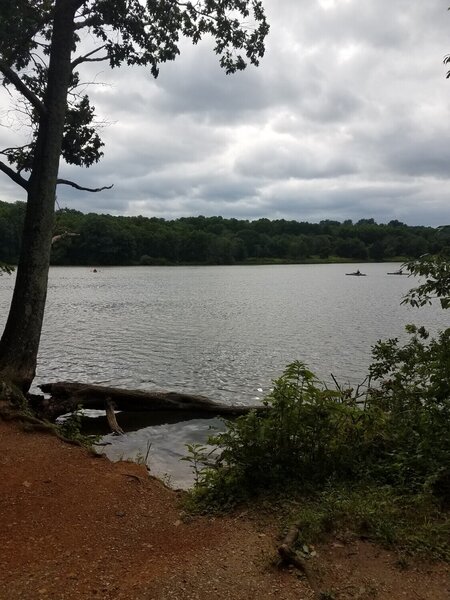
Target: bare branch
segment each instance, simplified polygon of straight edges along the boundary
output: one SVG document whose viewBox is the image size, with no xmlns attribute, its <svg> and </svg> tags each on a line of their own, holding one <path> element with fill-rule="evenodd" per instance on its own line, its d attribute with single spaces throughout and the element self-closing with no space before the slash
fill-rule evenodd
<svg viewBox="0 0 450 600">
<path fill-rule="evenodd" d="M 9 147 L 2 150 L 0 150 L 0 154 L 7 156 L 12 152 L 18 150 L 23 150 L 26 148 L 30 147 L 32 144 L 23 144 L 25 145 L 14 147 Z"/>
<path fill-rule="evenodd" d="M 0 71 L 31 104 L 36 108 L 41 115 L 45 115 L 47 111 L 44 105 L 40 99 L 31 91 L 14 71 L 4 63 L 0 60 Z"/>
<path fill-rule="evenodd" d="M 51 243 L 52 245 L 56 242 L 67 237 L 71 237 L 78 236 L 81 234 L 73 233 L 65 231 L 64 233 L 57 235 L 52 237 Z"/>
<path fill-rule="evenodd" d="M 28 181 L 24 178 L 18 173 L 1 161 L 0 162 L 0 170 L 10 177 L 15 183 L 22 187 L 26 190 L 28 190 Z"/>
<path fill-rule="evenodd" d="M 104 49 L 107 46 L 103 45 L 99 47 L 84 55 L 79 57 L 72 61 L 71 66 L 72 70 L 81 63 L 86 62 L 98 62 L 103 61 L 108 59 L 107 55 L 100 57 L 91 58 L 94 54 Z"/>
<path fill-rule="evenodd" d="M 72 69 L 79 64 L 86 62 L 100 62 L 104 61 L 109 60 L 109 57 L 106 55 L 101 57 L 95 58 L 87 58 L 80 60 L 83 57 L 80 57 L 80 59 L 76 59 L 72 64 Z"/>
<path fill-rule="evenodd" d="M 111 189 L 112 188 L 114 184 L 108 185 L 110 186 L 105 186 L 98 188 L 89 188 L 81 186 L 78 184 L 69 180 L 63 179 L 57 179 L 57 184 L 69 185 L 77 189 L 82 191 L 95 192 L 99 192 L 107 189 Z"/>
</svg>

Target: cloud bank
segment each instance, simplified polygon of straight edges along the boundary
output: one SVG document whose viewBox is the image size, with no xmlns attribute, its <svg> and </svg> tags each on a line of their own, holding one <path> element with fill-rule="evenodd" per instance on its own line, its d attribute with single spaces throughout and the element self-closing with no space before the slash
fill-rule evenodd
<svg viewBox="0 0 450 600">
<path fill-rule="evenodd" d="M 87 171 L 62 165 L 60 175 L 94 187 L 115 183 L 112 190 L 93 195 L 62 187 L 58 189 L 58 204 L 83 211 L 171 218 L 197 214 L 254 219 L 262 217 L 316 221 L 329 218 L 339 220 L 372 217 L 383 223 L 395 218 L 410 224 L 442 225 L 450 222 L 450 131 L 449 124 L 450 82 L 445 79 L 444 55 L 449 52 L 448 35 L 450 20 L 445 1 L 420 2 L 377 0 L 265 0 L 271 29 L 261 66 L 229 77 L 222 72 L 208 40 L 196 46 L 185 43 L 177 62 L 164 65 L 157 81 L 144 69 L 128 68 L 112 71 L 91 65 L 84 78 L 101 82 L 88 90 L 98 116 L 109 124 L 101 132 L 106 145 L 103 161 Z M 23 192 L 0 176 L 0 199 L 12 201 L 23 198 Z M 11 144 L 24 132 L 8 129 L 7 109 L 1 113 L 3 147 Z"/>
</svg>

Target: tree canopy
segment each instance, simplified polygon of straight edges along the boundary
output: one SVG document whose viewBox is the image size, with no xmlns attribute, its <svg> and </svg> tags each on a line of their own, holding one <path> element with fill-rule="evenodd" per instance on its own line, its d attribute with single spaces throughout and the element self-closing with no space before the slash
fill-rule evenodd
<svg viewBox="0 0 450 600">
<path fill-rule="evenodd" d="M 392 221 L 387 224 L 378 224 L 372 219 L 362 219 L 354 223 L 349 220 L 342 222 L 324 220 L 318 223 L 312 223 L 281 219 L 260 219 L 252 221 L 218 216 L 183 217 L 175 220 L 141 216 L 129 217 L 90 213 L 86 214 L 70 208 L 63 208 L 56 212 L 54 235 L 63 235 L 66 231 L 77 235 L 73 237 L 67 235 L 52 246 L 51 263 L 59 265 L 107 265 L 224 264 L 267 262 L 296 262 L 337 259 L 362 261 L 369 260 L 373 261 L 415 259 L 426 253 L 444 252 L 447 243 L 439 228 L 407 225 L 398 221 Z M 25 211 L 24 203 L 4 203 L 0 201 L 0 262 L 16 264 L 20 251 L 20 237 Z"/>
<path fill-rule="evenodd" d="M 58 178 L 60 156 L 69 164 L 89 167 L 101 158 L 103 144 L 95 128 L 94 111 L 87 95 L 80 91 L 80 68 L 87 63 L 106 62 L 113 68 L 128 65 L 146 66 L 156 78 L 162 64 L 175 59 L 180 53 L 181 38 L 189 38 L 195 44 L 206 36 L 214 40 L 214 49 L 225 72 L 232 73 L 244 69 L 247 64 L 257 65 L 264 52 L 264 43 L 268 27 L 261 0 L 200 0 L 196 2 L 171 0 L 16 0 L 0 4 L 0 70 L 4 84 L 17 95 L 17 109 L 27 118 L 31 133 L 26 145 L 0 150 L 6 161 L 0 161 L 0 170 L 27 191 L 27 203 L 17 275 L 10 311 L 0 343 L 0 378 L 14 384 L 27 391 L 34 377 L 45 306 L 54 220 L 55 192 L 57 184 L 70 185 L 82 190 L 97 191 L 105 188 L 89 189 L 75 182 Z"/>
<path fill-rule="evenodd" d="M 14 171 L 0 162 L 0 168 L 16 182 L 26 188 L 24 173 L 32 170 L 40 117 L 47 112 L 46 95 L 49 73 L 49 58 L 52 45 L 55 13 L 58 7 L 73 14 L 73 38 L 71 44 L 70 82 L 61 153 L 64 160 L 69 164 L 89 167 L 101 158 L 103 144 L 94 125 L 95 112 L 89 101 L 88 95 L 79 92 L 80 80 L 79 68 L 83 63 L 106 62 L 114 69 L 124 64 L 148 66 L 153 76 L 157 77 L 162 64 L 176 59 L 180 52 L 180 41 L 184 36 L 196 44 L 205 36 L 213 37 L 220 64 L 228 74 L 244 69 L 248 63 L 257 65 L 264 52 L 264 41 L 269 29 L 260 0 L 206 0 L 194 3 L 171 0 L 114 0 L 90 0 L 40 0 L 36 1 L 18 0 L 0 6 L 0 71 L 3 75 L 3 84 L 16 89 L 25 105 L 31 131 L 30 142 L 23 146 L 1 150 Z M 89 31 L 89 43 L 84 34 Z M 97 42 L 92 48 L 92 38 Z"/>
<path fill-rule="evenodd" d="M 439 300 L 441 306 L 444 310 L 450 308 L 450 225 L 438 227 L 439 252 L 435 254 L 425 254 L 411 261 L 407 264 L 407 268 L 410 273 L 422 278 L 422 283 L 415 288 L 411 289 L 403 301 L 404 304 L 409 304 L 415 307 L 419 307 L 431 304 L 434 299 Z"/>
</svg>

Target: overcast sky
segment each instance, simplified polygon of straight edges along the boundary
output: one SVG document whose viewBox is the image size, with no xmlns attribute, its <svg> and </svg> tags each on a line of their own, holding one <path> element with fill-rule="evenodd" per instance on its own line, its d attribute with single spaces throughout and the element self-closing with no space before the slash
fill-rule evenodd
<svg viewBox="0 0 450 600">
<path fill-rule="evenodd" d="M 175 63 L 163 65 L 157 81 L 143 68 L 113 70 L 97 65 L 92 73 L 96 80 L 109 85 L 91 86 L 89 93 L 99 117 L 110 123 L 102 132 L 106 152 L 102 162 L 88 170 L 62 166 L 61 175 L 92 187 L 114 183 L 114 189 L 97 194 L 82 193 L 63 186 L 58 187 L 58 204 L 87 212 L 174 218 L 198 214 L 253 219 L 264 217 L 304 220 L 376 218 L 377 223 L 397 219 L 409 224 L 440 225 L 450 223 L 450 80 L 446 80 L 445 54 L 450 52 L 450 0 L 264 0 L 271 28 L 260 68 L 249 67 L 245 72 L 227 76 L 221 69 L 208 41 L 195 46 L 183 45 L 182 54 Z M 0 199 L 14 201 L 25 195 L 0 172 Z M 1 127 L 1 146 L 11 145 L 17 133 Z"/>
</svg>

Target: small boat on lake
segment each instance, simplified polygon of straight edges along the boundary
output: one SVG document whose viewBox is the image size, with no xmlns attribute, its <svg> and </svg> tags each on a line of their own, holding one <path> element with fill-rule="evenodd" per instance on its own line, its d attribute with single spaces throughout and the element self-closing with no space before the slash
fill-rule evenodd
<svg viewBox="0 0 450 600">
<path fill-rule="evenodd" d="M 407 275 L 409 274 L 402 271 L 404 270 L 400 269 L 398 271 L 392 272 L 387 272 L 388 275 Z"/>
<path fill-rule="evenodd" d="M 365 273 L 361 273 L 358 269 L 356 272 L 350 273 L 346 273 L 347 276 L 366 276 L 366 274 Z"/>
</svg>

